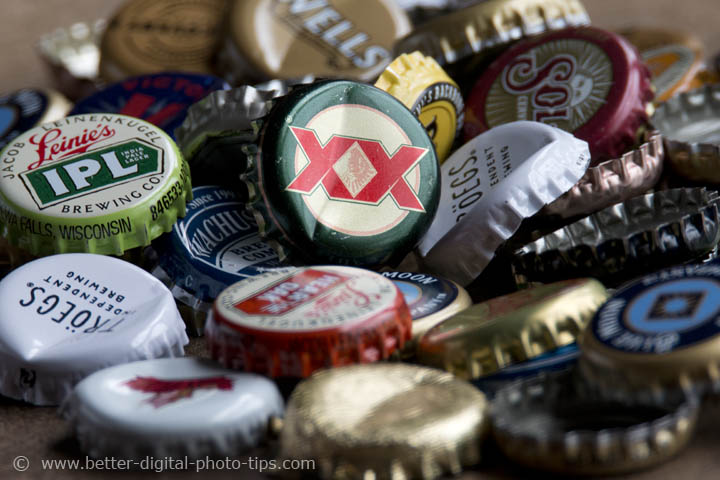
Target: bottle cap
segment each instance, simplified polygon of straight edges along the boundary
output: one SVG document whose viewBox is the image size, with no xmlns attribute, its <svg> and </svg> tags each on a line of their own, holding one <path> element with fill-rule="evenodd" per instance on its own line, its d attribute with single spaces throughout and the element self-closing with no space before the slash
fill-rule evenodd
<svg viewBox="0 0 720 480">
<path fill-rule="evenodd" d="M 25 88 L 0 97 L 0 152 L 7 145 L 24 132 L 43 123 L 58 120 L 64 117 L 71 108 L 70 102 L 60 94 L 51 90 L 42 90 Z"/>
<path fill-rule="evenodd" d="M 171 294 L 164 285 L 140 268 L 114 257 L 88 254 L 65 254 L 41 258 L 14 270 L 0 282 L 0 394 L 39 405 L 57 405 L 68 395 L 75 384 L 88 375 L 105 367 L 142 359 L 183 356 L 183 346 L 189 342 Z"/>
<path fill-rule="evenodd" d="M 205 319 L 215 299 L 224 289 L 241 280 L 281 266 L 273 249 L 260 240 L 254 218 L 246 211 L 234 192 L 215 186 L 193 187 L 193 200 L 187 204 L 187 215 L 174 225 L 170 234 L 162 236 L 152 244 L 157 256 L 157 264 L 152 273 L 170 288 L 177 301 L 190 332 L 201 336 Z"/>
<path fill-rule="evenodd" d="M 473 4 L 433 19 L 416 27 L 405 37 L 398 41 L 395 47 L 396 54 L 420 51 L 433 58 L 441 65 L 451 65 L 493 48 L 506 45 L 523 37 L 570 26 L 589 24 L 590 20 L 582 3 L 577 0 L 487 0 Z"/>
<path fill-rule="evenodd" d="M 412 249 L 429 226 L 435 214 L 440 196 L 439 169 L 434 147 L 424 127 L 402 103 L 386 92 L 369 85 L 348 81 L 332 80 L 297 87 L 284 97 L 273 100 L 268 115 L 256 121 L 258 132 L 256 144 L 247 148 L 249 164 L 245 178 L 250 195 L 249 207 L 254 210 L 261 234 L 267 236 L 279 250 L 280 259 L 297 257 L 306 263 L 335 263 L 364 266 L 391 264 L 404 256 Z"/>
<path fill-rule="evenodd" d="M 685 178 L 696 181 L 716 184 L 720 183 L 720 170 L 718 166 L 720 159 L 720 85 L 709 85 L 689 92 L 679 94 L 658 106 L 652 118 L 653 125 L 658 129 L 665 139 L 666 153 L 669 165 L 676 174 Z"/>
<path fill-rule="evenodd" d="M 407 364 L 383 364 L 352 366 L 319 372 L 299 384 L 289 399 L 280 440 L 280 459 L 314 459 L 323 478 L 414 478 L 426 480 L 437 478 L 447 473 L 458 474 L 463 466 L 474 465 L 480 460 L 480 445 L 488 432 L 487 413 L 488 405 L 484 395 L 471 385 L 444 372 Z"/>
<path fill-rule="evenodd" d="M 697 403 L 690 400 L 669 403 L 623 402 L 609 401 L 587 396 L 577 384 L 571 371 L 543 375 L 509 385 L 498 392 L 492 402 L 491 418 L 495 440 L 504 454 L 511 460 L 527 467 L 575 476 L 586 475 L 607 475 L 625 473 L 655 466 L 673 457 L 689 443 L 696 426 L 699 410 Z"/>
<path fill-rule="evenodd" d="M 350 267 L 323 266 L 281 270 L 250 277 L 224 290 L 217 299 L 205 330 L 212 357 L 226 366 L 264 374 L 273 377 L 306 377 L 319 368 L 359 363 L 369 363 L 388 358 L 395 350 L 400 350 L 410 338 L 412 318 L 401 293 L 391 281 L 374 272 Z"/>
<path fill-rule="evenodd" d="M 189 106 L 216 90 L 229 89 L 229 85 L 221 79 L 210 75 L 182 73 L 161 73 L 130 78 L 109 86 L 77 102 L 70 114 L 107 113 L 117 113 L 143 119 L 161 128 L 173 138 L 175 128 L 179 127 L 185 118 Z"/>
<path fill-rule="evenodd" d="M 265 437 L 270 419 L 283 415 L 283 399 L 275 384 L 267 378 L 223 369 L 210 362 L 194 358 L 174 358 L 133 362 L 104 369 L 89 376 L 79 383 L 61 407 L 61 414 L 71 425 L 84 452 L 95 458 L 109 457 L 141 460 L 150 455 L 156 459 L 168 457 L 192 459 L 226 456 L 234 457 L 240 452 L 257 446 Z"/>
<path fill-rule="evenodd" d="M 626 40 L 616 34 L 593 27 L 570 28 L 521 41 L 502 54 L 482 75 L 474 87 L 467 102 L 464 132 L 467 140 L 495 126 L 518 120 L 530 120 L 542 122 L 573 133 L 577 138 L 587 141 L 594 163 L 619 157 L 635 145 L 638 132 L 648 124 L 648 108 L 653 97 L 650 73 L 634 47 Z"/>
<path fill-rule="evenodd" d="M 657 184 L 662 174 L 665 155 L 662 136 L 656 131 L 646 132 L 646 142 L 618 158 L 606 161 L 590 167 L 577 184 L 555 201 L 543 208 L 542 214 L 568 218 L 580 215 L 586 215 L 645 193 Z"/>
<path fill-rule="evenodd" d="M 703 70 L 705 53 L 702 41 L 692 34 L 676 30 L 670 30 L 642 27 L 635 27 L 618 32 L 637 48 L 643 60 L 650 70 L 655 91 L 655 102 L 659 103 L 667 100 L 677 94 L 700 86 L 696 78 Z"/>
<path fill-rule="evenodd" d="M 590 276 L 600 279 L 607 285 L 618 285 L 639 275 L 671 265 L 696 260 L 712 251 L 720 238 L 719 198 L 717 192 L 699 188 L 677 188 L 639 196 L 606 208 L 542 237 L 514 252 L 513 268 L 519 284 L 529 281 L 552 281 L 581 276 Z"/>
<path fill-rule="evenodd" d="M 580 367 L 589 382 L 600 388 L 606 387 L 622 398 L 653 398 L 659 400 L 674 398 L 679 390 L 689 396 L 720 393 L 720 379 L 717 374 L 720 363 L 720 323 L 718 319 L 718 303 L 720 299 L 720 263 L 711 262 L 704 264 L 679 265 L 648 275 L 618 290 L 597 313 L 582 338 Z"/>
<path fill-rule="evenodd" d="M 189 2 L 178 2 L 174 0 L 129 0 L 118 10 L 108 23 L 101 40 L 100 74 L 107 82 L 119 82 L 127 77 L 165 71 L 179 71 L 211 74 L 213 57 L 221 39 L 221 26 L 226 16 L 226 0 L 200 0 Z"/>
<path fill-rule="evenodd" d="M 160 129 L 142 120 L 117 114 L 76 115 L 30 129 L 15 139 L 0 155 L 3 168 L 0 178 L 0 222 L 3 227 L 3 235 L 13 244 L 37 256 L 69 252 L 83 252 L 121 255 L 124 251 L 149 244 L 151 240 L 170 230 L 178 217 L 184 216 L 186 199 L 191 198 L 189 171 L 174 142 Z"/>
<path fill-rule="evenodd" d="M 310 74 L 320 77 L 337 77 L 369 81 L 375 79 L 392 59 L 391 52 L 395 40 L 410 31 L 409 17 L 391 0 L 367 0 L 360 2 L 345 0 L 329 0 L 318 2 L 279 2 L 268 0 L 232 0 L 228 15 L 228 30 L 219 54 L 219 66 L 223 71 L 224 77 L 234 84 L 273 79 L 295 78 Z"/>
<path fill-rule="evenodd" d="M 573 279 L 523 290 L 474 305 L 462 311 L 428 331 L 421 339 L 417 349 L 418 361 L 423 364 L 444 369 L 463 379 L 472 380 L 500 371 L 504 368 L 542 355 L 560 347 L 573 343 L 608 295 L 602 284 L 592 279 Z"/>
<path fill-rule="evenodd" d="M 374 85 L 397 98 L 414 113 L 425 127 L 435 146 L 438 159 L 441 164 L 449 156 L 453 143 L 463 126 L 464 106 L 462 95 L 458 86 L 431 57 L 426 57 L 419 52 L 404 54 L 395 59 L 385 70 Z"/>
<path fill-rule="evenodd" d="M 60 28 L 42 36 L 38 44 L 38 50 L 42 59 L 49 68 L 52 80 L 55 84 L 56 88 L 71 99 L 76 100 L 94 93 L 102 82 L 99 78 L 100 46 L 101 37 L 106 27 L 106 23 L 103 19 L 88 23 L 78 22 L 67 28 Z"/>
<path fill-rule="evenodd" d="M 408 307 L 412 318 L 412 340 L 405 345 L 403 356 L 414 356 L 417 342 L 426 332 L 434 326 L 468 307 L 472 304 L 469 294 L 463 288 L 451 281 L 438 277 L 422 273 L 404 272 L 392 271 L 394 272 L 382 272 L 383 276 L 391 279 L 396 286 L 401 292 Z"/>
<path fill-rule="evenodd" d="M 538 122 L 514 122 L 493 129 L 471 140 L 453 154 L 441 167 L 442 188 L 439 210 L 432 225 L 417 249 L 422 256 L 423 270 L 441 275 L 462 285 L 468 285 L 483 271 L 495 254 L 498 247 L 513 235 L 524 218 L 528 218 L 572 188 L 583 176 L 590 161 L 587 145 L 566 132 Z M 461 246 L 463 254 L 457 255 Z"/>
</svg>

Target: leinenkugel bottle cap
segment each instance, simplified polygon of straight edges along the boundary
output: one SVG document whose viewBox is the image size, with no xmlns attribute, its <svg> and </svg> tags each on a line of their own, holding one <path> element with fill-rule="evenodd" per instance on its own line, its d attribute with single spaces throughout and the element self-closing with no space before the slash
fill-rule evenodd
<svg viewBox="0 0 720 480">
<path fill-rule="evenodd" d="M 231 84 L 248 83 L 276 78 L 295 78 L 310 74 L 320 77 L 338 77 L 368 81 L 377 77 L 392 59 L 392 47 L 396 39 L 410 31 L 410 22 L 405 12 L 391 0 L 367 0 L 360 2 L 349 0 L 327 0 L 311 2 L 260 0 L 231 0 L 228 15 L 228 29 L 219 54 L 219 67 Z"/>
<path fill-rule="evenodd" d="M 162 233 L 170 231 L 177 218 L 184 215 L 186 199 L 191 198 L 190 179 L 187 166 L 173 141 L 159 128 L 142 120 L 117 114 L 86 114 L 68 117 L 30 129 L 15 139 L 0 155 L 0 205 L 2 234 L 11 243 L 37 256 L 69 252 L 84 252 L 121 255 L 127 250 L 148 244 Z"/>
<path fill-rule="evenodd" d="M 77 102 L 69 115 L 93 113 L 117 113 L 143 119 L 161 128 L 173 138 L 175 129 L 181 125 L 185 118 L 189 106 L 216 90 L 229 89 L 229 85 L 222 79 L 209 75 L 185 73 L 159 73 L 161 74 L 144 75 L 126 79 L 118 83 L 109 86 Z"/>
<path fill-rule="evenodd" d="M 203 73 L 212 73 L 212 61 L 221 37 L 221 26 L 225 18 L 226 0 L 197 0 L 190 2 L 178 2 L 174 0 L 130 0 L 121 7 L 108 22 L 101 41 L 100 75 L 107 81 L 118 82 L 127 77 L 164 71 L 179 71 Z"/>
<path fill-rule="evenodd" d="M 260 231 L 279 250 L 280 258 L 298 258 L 307 263 L 334 263 L 364 266 L 377 266 L 397 262 L 415 246 L 434 218 L 440 196 L 439 168 L 434 147 L 423 125 L 399 100 L 374 86 L 349 81 L 331 80 L 295 87 L 288 95 L 271 101 L 268 115 L 256 121 L 257 135 L 255 142 L 247 147 L 249 163 L 245 178 L 250 196 L 249 207 L 254 210 Z"/>
<path fill-rule="evenodd" d="M 671 265 L 700 259 L 715 248 L 720 238 L 720 199 L 717 191 L 709 191 L 704 188 L 677 188 L 638 196 L 599 211 L 544 236 L 514 252 L 512 262 L 517 282 L 521 284 L 527 281 L 554 281 L 570 277 L 589 276 L 600 279 L 607 285 L 617 285 L 644 273 Z"/>
<path fill-rule="evenodd" d="M 193 188 L 193 200 L 188 203 L 186 216 L 175 224 L 170 234 L 162 236 L 152 244 L 157 256 L 157 264 L 152 273 L 170 288 L 177 301 L 190 332 L 201 336 L 207 313 L 212 308 L 212 303 L 223 290 L 236 282 L 281 266 L 275 251 L 260 239 L 253 216 L 244 210 L 244 206 L 233 191 L 214 186 L 203 186 Z"/>
<path fill-rule="evenodd" d="M 93 458 L 116 457 L 127 459 L 143 459 L 150 455 L 156 459 L 168 457 L 194 459 L 210 457 L 232 456 L 256 446 L 264 439 L 271 418 L 280 418 L 283 413 L 283 399 L 275 384 L 269 379 L 256 375 L 227 370 L 207 361 L 194 358 L 174 358 L 134 362 L 107 368 L 91 375 L 80 382 L 61 407 L 61 413 L 70 423 L 78 438 L 81 449 Z"/>
<path fill-rule="evenodd" d="M 448 14 L 439 16 L 414 28 L 406 37 L 398 41 L 395 47 L 396 54 L 407 53 L 418 50 L 432 57 L 443 66 L 457 63 L 479 53 L 508 44 L 525 36 L 570 26 L 589 24 L 590 20 L 582 3 L 576 0 L 489 0 L 477 2 Z"/>
<path fill-rule="evenodd" d="M 570 28 L 523 40 L 502 54 L 480 77 L 467 100 L 464 132 L 465 138 L 469 139 L 495 126 L 518 120 L 532 120 L 549 124 L 573 133 L 576 137 L 588 142 L 593 162 L 619 157 L 635 145 L 638 132 L 648 124 L 648 112 L 653 96 L 650 73 L 634 47 L 626 40 L 616 34 L 593 27 Z"/>
<path fill-rule="evenodd" d="M 385 70 L 376 81 L 375 86 L 390 93 L 401 101 L 417 116 L 426 129 L 435 146 L 438 159 L 441 164 L 448 156 L 456 137 L 462 129 L 465 108 L 461 92 L 458 86 L 431 57 L 427 57 L 418 51 L 411 54 L 404 54 L 395 59 Z"/>
<path fill-rule="evenodd" d="M 162 283 L 138 267 L 114 257 L 89 254 L 63 254 L 38 259 L 13 271 L 0 282 L 0 394 L 40 405 L 53 405 L 61 402 L 77 382 L 92 373 L 105 367 L 137 360 L 183 355 L 183 347 L 188 341 L 183 323 L 171 294 Z"/>
<path fill-rule="evenodd" d="M 703 45 L 701 40 L 692 34 L 674 29 L 670 30 L 656 28 L 634 27 L 618 32 L 635 46 L 652 74 L 652 82 L 656 91 L 655 101 L 659 103 L 667 100 L 676 94 L 702 86 L 697 77 L 703 71 L 705 54 Z"/>
<path fill-rule="evenodd" d="M 395 351 L 401 349 L 410 338 L 412 319 L 402 294 L 391 280 L 371 271 L 350 267 L 320 266 L 280 270 L 248 278 L 224 290 L 217 299 L 212 313 L 208 318 L 205 331 L 212 357 L 227 366 L 265 374 L 274 377 L 306 377 L 319 368 L 373 362 L 387 358 Z"/>
<path fill-rule="evenodd" d="M 455 283 L 437 276 L 421 273 L 391 271 L 393 272 L 382 272 L 383 276 L 392 280 L 402 293 L 412 316 L 412 340 L 406 344 L 403 350 L 403 356 L 411 356 L 415 354 L 415 348 L 418 340 L 432 327 L 470 306 L 472 302 L 470 297 L 466 290 Z"/>
<path fill-rule="evenodd" d="M 627 398 L 672 398 L 681 389 L 686 395 L 719 394 L 720 343 L 720 264 L 712 262 L 672 267 L 644 277 L 619 289 L 596 314 L 583 336 L 581 346 L 580 367 L 588 381 L 605 391 Z"/>
<path fill-rule="evenodd" d="M 417 349 L 418 361 L 423 364 L 444 369 L 464 379 L 477 379 L 526 360 L 532 359 L 558 348 L 573 343 L 608 295 L 602 284 L 592 279 L 573 279 L 523 290 L 474 305 L 462 311 L 431 329 L 421 338 Z"/>
<path fill-rule="evenodd" d="M 71 108 L 70 102 L 60 94 L 51 90 L 27 89 L 22 89 L 0 97 L 0 151 L 7 145 L 24 132 L 43 123 L 54 121 L 63 118 Z"/>
<path fill-rule="evenodd" d="M 396 363 L 352 366 L 318 372 L 298 385 L 289 399 L 280 440 L 280 459 L 314 459 L 322 479 L 363 478 L 413 478 L 429 480 L 448 474 L 459 474 L 463 467 L 479 463 L 481 443 L 488 432 L 487 412 L 488 404 L 483 394 L 471 385 L 447 373 L 407 364 Z"/>
<path fill-rule="evenodd" d="M 463 285 L 471 283 L 489 263 L 498 247 L 513 235 L 524 218 L 528 218 L 572 188 L 582 177 L 591 161 L 587 144 L 564 131 L 538 122 L 514 122 L 493 129 L 472 139 L 452 155 L 441 167 L 442 188 L 440 205 L 434 221 L 418 248 L 425 269 Z M 463 254 L 457 255 L 460 247 Z"/>
<path fill-rule="evenodd" d="M 608 400 L 589 394 L 573 372 L 564 371 L 544 374 L 511 384 L 501 389 L 493 399 L 490 410 L 493 435 L 502 452 L 511 460 L 524 466 L 573 476 L 622 474 L 651 467 L 667 461 L 683 449 L 691 440 L 698 418 L 699 410 L 697 402 L 691 399 L 663 402 L 627 401 L 623 402 Z"/>
</svg>

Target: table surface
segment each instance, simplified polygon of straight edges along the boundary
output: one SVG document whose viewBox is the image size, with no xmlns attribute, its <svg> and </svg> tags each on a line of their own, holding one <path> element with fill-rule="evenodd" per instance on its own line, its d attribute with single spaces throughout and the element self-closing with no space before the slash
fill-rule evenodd
<svg viewBox="0 0 720 480">
<path fill-rule="evenodd" d="M 2 0 L 1 56 L 3 68 L 0 77 L 0 93 L 24 87 L 43 87 L 52 85 L 50 77 L 36 53 L 35 46 L 41 35 L 56 28 L 68 26 L 77 21 L 91 21 L 109 16 L 123 1 L 118 0 Z M 84 458 L 63 421 L 58 417 L 54 408 L 34 407 L 0 397 L 0 478 L 97 478 L 108 476 L 107 472 L 59 471 L 43 471 L 40 465 L 42 459 Z M 694 33 L 704 41 L 709 57 L 720 51 L 720 31 L 717 27 L 718 0 L 584 0 L 594 25 L 612 29 L 633 26 L 652 26 L 686 30 Z M 718 452 L 720 416 L 706 412 L 701 419 L 699 430 L 688 448 L 679 456 L 658 468 L 626 477 L 613 477 L 648 480 L 688 478 L 693 479 L 720 478 L 720 456 Z M 482 465 L 462 476 L 465 480 L 485 478 L 539 478 L 538 473 L 519 470 L 496 454 L 487 455 Z M 264 478 L 257 473 L 247 469 L 239 472 L 227 471 L 212 472 L 214 477 Z M 135 473 L 132 478 L 186 478 L 188 473 L 168 472 L 159 475 L 148 472 L 140 474 Z M 19 455 L 27 456 L 31 466 L 25 473 L 19 473 L 12 469 L 12 460 Z M 187 350 L 188 354 L 206 356 L 207 352 L 201 339 L 193 339 Z"/>
</svg>

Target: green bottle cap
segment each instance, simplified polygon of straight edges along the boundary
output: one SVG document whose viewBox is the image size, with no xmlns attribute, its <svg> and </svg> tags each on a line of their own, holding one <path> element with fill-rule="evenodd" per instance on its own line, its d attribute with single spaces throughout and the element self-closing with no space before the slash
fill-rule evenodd
<svg viewBox="0 0 720 480">
<path fill-rule="evenodd" d="M 246 147 L 249 156 L 248 173 L 244 176 L 250 193 L 250 206 L 256 214 L 260 230 L 279 251 L 281 260 L 286 257 L 297 258 L 309 263 L 336 263 L 359 266 L 375 266 L 401 259 L 415 246 L 432 221 L 438 205 L 440 188 L 438 163 L 433 145 L 423 125 L 402 103 L 387 93 L 370 85 L 349 81 L 333 80 L 295 87 L 288 95 L 273 100 L 268 115 L 257 121 L 258 135 L 256 144 Z"/>
<path fill-rule="evenodd" d="M 114 114 L 83 114 L 44 124 L 26 131 L 7 146 L 0 155 L 0 234 L 12 244 L 38 256 L 60 253 L 79 252 L 120 255 L 132 248 L 148 245 L 153 239 L 170 230 L 178 217 L 184 216 L 186 201 L 192 198 L 189 170 L 174 142 L 162 130 L 147 122 L 127 116 Z"/>
</svg>

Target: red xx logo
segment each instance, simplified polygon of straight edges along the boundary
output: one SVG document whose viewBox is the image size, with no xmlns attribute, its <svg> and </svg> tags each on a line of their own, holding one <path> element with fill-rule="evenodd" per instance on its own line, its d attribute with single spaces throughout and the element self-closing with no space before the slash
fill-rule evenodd
<svg viewBox="0 0 720 480">
<path fill-rule="evenodd" d="M 377 205 L 389 194 L 394 200 L 399 208 L 424 212 L 424 208 L 419 199 L 404 177 L 419 161 L 427 153 L 428 149 L 413 146 L 403 145 L 390 156 L 380 141 L 352 138 L 334 134 L 324 146 L 313 130 L 297 127 L 289 127 L 309 161 L 286 189 L 309 195 L 321 184 L 331 199 L 352 201 Z"/>
</svg>

